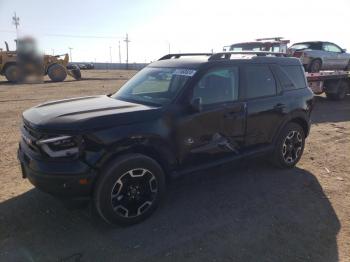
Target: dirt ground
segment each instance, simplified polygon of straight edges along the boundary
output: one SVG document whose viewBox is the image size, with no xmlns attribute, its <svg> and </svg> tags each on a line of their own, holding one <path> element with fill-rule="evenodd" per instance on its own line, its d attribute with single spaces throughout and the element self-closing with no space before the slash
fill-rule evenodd
<svg viewBox="0 0 350 262">
<path fill-rule="evenodd" d="M 233 164 L 184 177 L 171 183 L 164 203 L 150 219 L 132 227 L 124 228 L 107 226 L 91 215 L 89 209 L 67 210 L 59 201 L 33 188 L 27 180 L 22 179 L 16 156 L 22 111 L 43 101 L 79 96 L 110 93 L 117 90 L 135 71 L 83 71 L 84 80 L 76 81 L 69 79 L 62 83 L 51 83 L 12 85 L 0 78 L 0 193 L 0 261 L 219 261 L 323 261 L 327 262 L 350 261 L 350 95 L 343 102 L 331 102 L 321 96 L 316 98 L 312 129 L 301 162 L 292 170 L 278 170 L 261 160 L 245 161 L 238 164 Z"/>
</svg>

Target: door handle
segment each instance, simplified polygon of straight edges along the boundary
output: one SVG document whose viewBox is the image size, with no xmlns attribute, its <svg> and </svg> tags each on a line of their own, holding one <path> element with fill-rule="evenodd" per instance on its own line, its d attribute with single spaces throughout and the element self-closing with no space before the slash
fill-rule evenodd
<svg viewBox="0 0 350 262">
<path fill-rule="evenodd" d="M 281 103 L 279 103 L 275 105 L 274 108 L 276 110 L 281 110 L 286 108 L 286 105 Z"/>
<path fill-rule="evenodd" d="M 225 119 L 226 118 L 234 118 L 239 115 L 239 113 L 242 111 L 231 111 L 224 114 Z"/>
<path fill-rule="evenodd" d="M 227 112 L 224 113 L 224 117 L 227 118 L 233 118 L 237 116 L 242 113 L 245 109 L 246 104 L 240 104 L 238 105 L 237 105 L 233 107 L 228 107 L 227 105 L 226 110 Z"/>
</svg>

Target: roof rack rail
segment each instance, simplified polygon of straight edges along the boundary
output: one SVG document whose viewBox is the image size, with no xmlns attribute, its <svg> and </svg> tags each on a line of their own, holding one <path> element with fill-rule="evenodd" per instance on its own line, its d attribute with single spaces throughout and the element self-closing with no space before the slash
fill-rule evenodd
<svg viewBox="0 0 350 262">
<path fill-rule="evenodd" d="M 271 52 L 259 51 L 234 51 L 232 52 L 224 52 L 216 53 L 210 56 L 209 61 L 215 60 L 226 59 L 230 59 L 232 54 L 233 55 L 240 54 L 262 56 L 272 56 L 281 57 L 285 57 L 288 55 L 284 53 Z"/>
<path fill-rule="evenodd" d="M 283 37 L 270 37 L 266 38 L 259 38 L 255 40 L 258 41 L 264 41 L 269 40 L 280 41 L 285 38 Z"/>
<path fill-rule="evenodd" d="M 157 60 L 165 60 L 173 58 L 177 59 L 178 58 L 185 56 L 210 56 L 214 53 L 176 53 L 172 54 L 168 54 L 164 56 Z"/>
</svg>

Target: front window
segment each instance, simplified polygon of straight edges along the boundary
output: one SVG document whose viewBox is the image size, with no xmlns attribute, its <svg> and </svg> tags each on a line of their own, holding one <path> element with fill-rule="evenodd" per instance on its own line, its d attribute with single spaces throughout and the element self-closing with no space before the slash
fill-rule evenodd
<svg viewBox="0 0 350 262">
<path fill-rule="evenodd" d="M 204 75 L 201 79 L 196 85 L 193 90 L 193 99 L 200 98 L 203 105 L 208 105 L 222 103 L 232 102 L 238 100 L 239 81 L 238 77 L 239 75 L 237 67 L 232 67 L 228 68 L 222 68 L 211 70 Z"/>
<path fill-rule="evenodd" d="M 132 78 L 116 93 L 112 97 L 117 99 L 148 104 L 165 105 L 169 103 L 174 99 L 178 92 L 188 81 L 195 73 L 197 71 L 190 69 L 168 68 L 157 68 L 147 67 L 139 72 Z"/>
<path fill-rule="evenodd" d="M 323 49 L 326 51 L 332 52 L 341 53 L 341 49 L 334 45 L 329 43 L 327 43 L 323 45 Z"/>
</svg>

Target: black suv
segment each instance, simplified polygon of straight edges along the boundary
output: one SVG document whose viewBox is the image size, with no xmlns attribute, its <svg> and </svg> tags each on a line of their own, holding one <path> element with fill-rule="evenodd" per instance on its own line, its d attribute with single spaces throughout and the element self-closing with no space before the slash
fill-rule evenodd
<svg viewBox="0 0 350 262">
<path fill-rule="evenodd" d="M 20 142 L 18 153 L 24 177 L 38 188 L 63 199 L 90 200 L 101 217 L 109 223 L 128 225 L 136 223 L 146 218 L 153 212 L 164 195 L 167 179 L 249 156 L 268 155 L 273 162 L 282 168 L 291 168 L 300 160 L 310 125 L 310 115 L 313 105 L 313 93 L 307 86 L 303 68 L 299 60 L 295 58 L 276 57 L 273 53 L 256 53 L 178 54 L 166 56 L 144 68 L 131 79 L 115 94 L 75 98 L 45 103 L 25 111 L 23 115 L 22 138 Z"/>
</svg>

